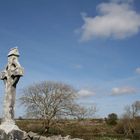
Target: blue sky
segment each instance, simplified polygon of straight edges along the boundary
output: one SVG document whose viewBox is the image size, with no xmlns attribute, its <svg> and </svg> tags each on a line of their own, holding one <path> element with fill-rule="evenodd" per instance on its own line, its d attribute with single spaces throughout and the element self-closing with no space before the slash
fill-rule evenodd
<svg viewBox="0 0 140 140">
<path fill-rule="evenodd" d="M 124 106 L 132 103 L 137 100 L 140 100 L 140 19 L 140 0 L 58 0 L 0 0 L 0 69 L 2 70 L 7 62 L 7 54 L 12 47 L 18 46 L 21 55 L 20 60 L 21 65 L 25 68 L 25 74 L 18 84 L 17 97 L 20 97 L 20 89 L 35 82 L 47 80 L 61 81 L 71 85 L 78 89 L 80 97 L 79 102 L 84 105 L 91 105 L 95 103 L 98 109 L 97 116 L 104 117 L 113 112 L 119 115 L 123 114 Z M 24 112 L 22 107 L 16 108 L 16 116 L 21 116 Z M 0 97 L 3 98 L 4 94 L 2 81 L 0 84 Z"/>
</svg>

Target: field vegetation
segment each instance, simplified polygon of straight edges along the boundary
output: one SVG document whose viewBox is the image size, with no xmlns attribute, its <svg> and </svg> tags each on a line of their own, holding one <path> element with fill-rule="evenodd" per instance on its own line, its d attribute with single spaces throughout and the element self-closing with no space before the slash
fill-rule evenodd
<svg viewBox="0 0 140 140">
<path fill-rule="evenodd" d="M 27 132 L 32 131 L 39 134 L 47 136 L 56 135 L 60 135 L 64 136 L 69 135 L 74 138 L 82 138 L 85 140 L 140 140 L 140 120 L 138 117 L 134 122 L 133 120 L 133 125 L 135 125 L 134 132 L 129 130 L 130 129 L 126 121 L 122 119 L 117 121 L 117 124 L 113 125 L 108 124 L 104 119 L 94 119 L 76 120 L 60 120 L 58 124 L 57 122 L 57 125 L 50 128 L 49 131 L 50 132 L 46 132 L 44 127 L 43 126 L 43 120 L 35 119 L 23 119 L 19 118 L 21 119 L 16 120 L 17 125 L 23 130 L 24 130 Z"/>
<path fill-rule="evenodd" d="M 106 118 L 102 119 L 94 119 L 94 115 L 97 110 L 96 105 L 88 107 L 82 106 L 77 101 L 78 97 L 76 95 L 77 91 L 72 87 L 66 84 L 57 82 L 46 81 L 38 84 L 32 85 L 23 89 L 22 93 L 22 97 L 20 99 L 21 104 L 25 106 L 26 110 L 26 119 L 20 118 L 16 120 L 17 125 L 23 130 L 27 132 L 32 131 L 41 135 L 49 136 L 54 135 L 60 135 L 64 136 L 69 135 L 74 138 L 81 138 L 85 140 L 140 140 L 140 101 L 136 101 L 131 105 L 125 106 L 124 113 L 120 119 L 116 113 L 110 113 Z"/>
</svg>

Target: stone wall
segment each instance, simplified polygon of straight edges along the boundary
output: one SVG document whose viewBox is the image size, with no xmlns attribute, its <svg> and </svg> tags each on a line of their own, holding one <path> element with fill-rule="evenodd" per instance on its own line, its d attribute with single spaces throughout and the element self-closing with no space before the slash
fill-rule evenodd
<svg viewBox="0 0 140 140">
<path fill-rule="evenodd" d="M 69 135 L 65 137 L 60 136 L 62 135 L 48 137 L 39 136 L 37 133 L 29 132 L 28 132 L 23 139 L 24 140 L 84 140 L 82 139 L 77 138 L 71 139 L 71 137 Z"/>
</svg>

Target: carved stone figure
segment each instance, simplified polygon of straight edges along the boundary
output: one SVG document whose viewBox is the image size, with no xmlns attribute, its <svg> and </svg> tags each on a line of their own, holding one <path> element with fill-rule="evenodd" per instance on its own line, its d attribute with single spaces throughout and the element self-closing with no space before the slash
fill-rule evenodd
<svg viewBox="0 0 140 140">
<path fill-rule="evenodd" d="M 12 48 L 14 49 L 11 49 L 8 55 L 8 63 L 5 69 L 2 73 L 0 78 L 4 81 L 5 87 L 5 92 L 4 109 L 4 116 L 3 121 L 6 122 L 14 123 L 14 114 L 15 98 L 16 90 L 16 86 L 18 82 L 20 77 L 23 76 L 23 69 L 20 65 L 18 61 L 19 53 L 17 48 Z"/>
<path fill-rule="evenodd" d="M 20 130 L 15 124 L 14 118 L 15 104 L 16 90 L 16 86 L 21 76 L 23 76 L 23 69 L 20 65 L 18 61 L 19 53 L 17 48 L 12 48 L 8 54 L 8 63 L 5 69 L 1 72 L 0 77 L 0 79 L 4 81 L 5 89 L 4 107 L 4 113 L 2 124 L 0 125 L 0 129 L 3 130 L 7 135 L 10 131 L 11 132 L 14 130 Z M 13 134 L 8 134 L 11 135 Z M 1 137 L 0 139 L 1 140 Z"/>
</svg>

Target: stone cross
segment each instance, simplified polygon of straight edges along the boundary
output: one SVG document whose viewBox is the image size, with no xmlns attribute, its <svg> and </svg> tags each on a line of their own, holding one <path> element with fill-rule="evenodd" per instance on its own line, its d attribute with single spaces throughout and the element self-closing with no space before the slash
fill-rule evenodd
<svg viewBox="0 0 140 140">
<path fill-rule="evenodd" d="M 15 124 L 14 118 L 15 104 L 16 90 L 16 86 L 21 76 L 23 76 L 23 69 L 20 65 L 18 61 L 19 54 L 18 49 L 19 48 L 12 48 L 8 54 L 8 63 L 5 69 L 0 74 L 0 79 L 4 81 L 5 89 L 4 107 L 3 121 L 1 125 L 0 124 L 0 129 L 2 129 L 6 131 L 6 133 L 9 133 L 12 129 L 16 129 L 17 131 L 18 127 Z"/>
</svg>

